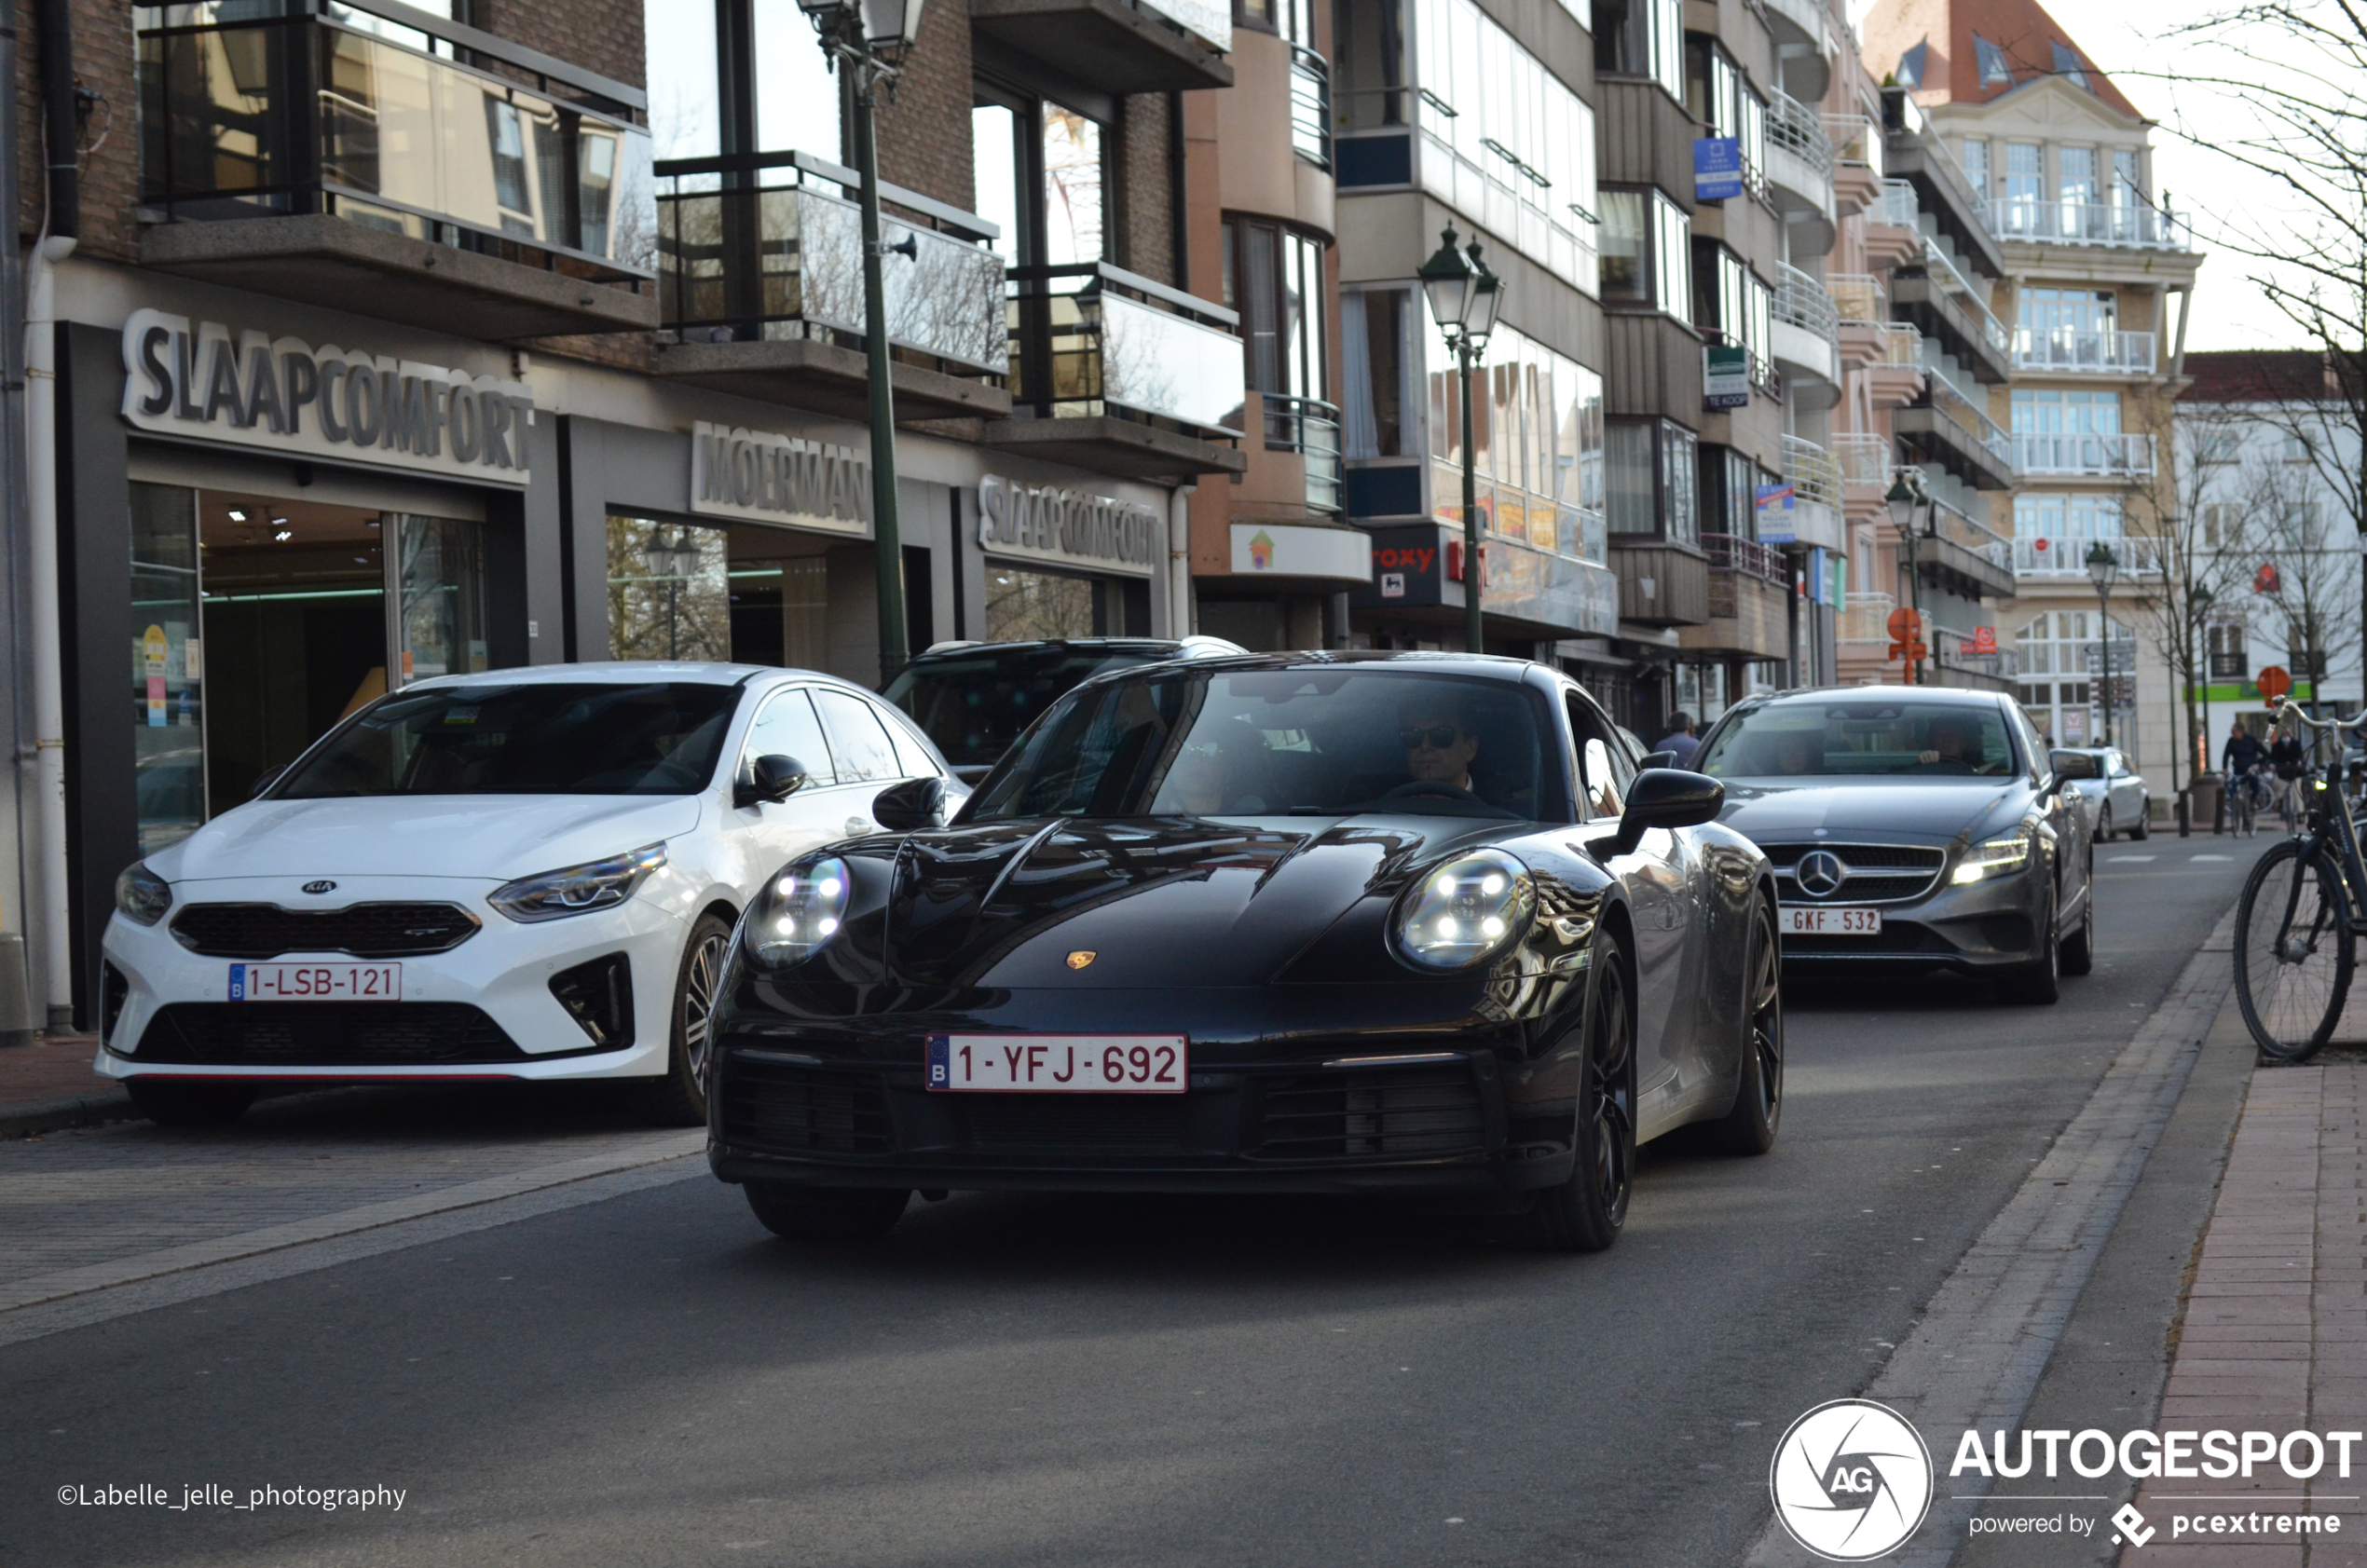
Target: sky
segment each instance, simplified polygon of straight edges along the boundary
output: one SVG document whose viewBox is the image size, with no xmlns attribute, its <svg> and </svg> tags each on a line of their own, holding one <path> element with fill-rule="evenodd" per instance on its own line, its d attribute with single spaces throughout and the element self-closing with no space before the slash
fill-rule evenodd
<svg viewBox="0 0 2367 1568">
<path fill-rule="evenodd" d="M 2229 7 L 2227 0 L 2045 0 L 2045 7 L 2079 47 L 2148 117 L 2167 123 L 2155 133 L 2155 185 L 2194 226 L 2198 246 L 2208 256 L 2199 275 L 2187 334 L 2188 349 L 2220 349 L 2302 346 L 2295 329 L 2248 280 L 2266 265 L 2212 246 L 2214 229 L 2222 214 L 2239 213 L 2249 225 L 2292 208 L 2271 182 L 2170 132 L 2167 124 L 2180 119 L 2201 142 L 2238 134 L 2248 120 L 2241 106 L 2207 90 L 2152 79 L 2135 73 L 2169 73 L 2175 48 L 2158 40 L 2166 30 Z M 1871 0 L 1851 0 L 1848 10 L 1854 20 L 1871 7 Z"/>
</svg>

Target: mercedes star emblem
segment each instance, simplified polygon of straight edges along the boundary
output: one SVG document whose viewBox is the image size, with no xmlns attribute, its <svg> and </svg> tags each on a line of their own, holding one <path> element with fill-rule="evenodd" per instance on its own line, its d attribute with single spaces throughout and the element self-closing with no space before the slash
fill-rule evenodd
<svg viewBox="0 0 2367 1568">
<path fill-rule="evenodd" d="M 1818 850 L 1801 857 L 1795 870 L 1795 879 L 1802 892 L 1812 897 L 1826 897 L 1838 890 L 1848 875 L 1847 868 L 1839 857 L 1829 851 Z"/>
</svg>

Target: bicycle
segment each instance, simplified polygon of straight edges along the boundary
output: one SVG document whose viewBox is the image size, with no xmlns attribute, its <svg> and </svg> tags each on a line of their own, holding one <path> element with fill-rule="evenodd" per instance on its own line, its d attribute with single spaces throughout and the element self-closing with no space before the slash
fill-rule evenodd
<svg viewBox="0 0 2367 1568">
<path fill-rule="evenodd" d="M 2255 835 L 2258 813 L 2266 802 L 2266 787 L 2256 767 L 2240 771 L 2229 770 L 2225 786 L 2225 794 L 2234 831 L 2240 836 L 2248 837 Z"/>
<path fill-rule="evenodd" d="M 2342 1015 L 2355 969 L 2357 939 L 2367 920 L 2367 865 L 2362 865 L 2360 826 L 2342 776 L 2347 747 L 2336 744 L 2321 776 L 2307 779 L 2305 828 L 2272 846 L 2249 872 L 2237 906 L 2234 931 L 2235 985 L 2243 1018 L 2264 1058 L 2280 1062 L 2304 1062 L 2327 1043 Z M 2348 721 L 2313 719 L 2289 702 L 2279 705 L 2279 720 L 2289 716 L 2319 732 L 2354 732 L 2367 726 L 2367 713 Z"/>
</svg>

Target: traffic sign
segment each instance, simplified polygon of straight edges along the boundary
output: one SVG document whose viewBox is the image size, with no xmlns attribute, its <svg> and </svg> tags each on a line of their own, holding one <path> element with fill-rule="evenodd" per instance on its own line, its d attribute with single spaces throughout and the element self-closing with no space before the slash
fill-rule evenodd
<svg viewBox="0 0 2367 1568">
<path fill-rule="evenodd" d="M 1887 620 L 1887 628 L 1894 643 L 1902 643 L 1912 639 L 1919 631 L 1916 612 L 1910 607 L 1902 607 L 1892 611 Z"/>
<path fill-rule="evenodd" d="M 1909 659 L 1920 660 L 1927 656 L 1928 646 L 1921 642 L 1912 643 L 1892 643 L 1887 657 L 1894 659 Z"/>
<path fill-rule="evenodd" d="M 2281 666 L 2270 665 L 2262 669 L 2256 677 L 2255 684 L 2264 698 L 2271 703 L 2278 702 L 2290 692 L 2292 684 L 2290 673 Z"/>
<path fill-rule="evenodd" d="M 1977 628 L 1970 651 L 1977 655 L 1993 655 L 1999 651 L 1995 632 L 1993 626 L 1981 626 Z"/>
</svg>

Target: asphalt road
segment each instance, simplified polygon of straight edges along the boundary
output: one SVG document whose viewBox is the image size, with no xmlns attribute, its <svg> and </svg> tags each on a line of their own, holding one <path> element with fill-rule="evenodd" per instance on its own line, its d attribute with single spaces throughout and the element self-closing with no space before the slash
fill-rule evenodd
<svg viewBox="0 0 2367 1568">
<path fill-rule="evenodd" d="M 820 1249 L 770 1239 L 729 1188 L 691 1180 L 0 1347 L 0 1562 L 536 1564 L 1696 1564 L 1737 1561 L 1766 1518 L 1766 1461 L 1785 1425 L 1815 1403 L 1858 1391 L 2229 904 L 2258 841 L 2159 839 L 2102 850 L 2099 968 L 2050 1009 L 2007 1007 L 1956 981 L 1793 992 L 1789 1107 L 1778 1150 L 1752 1162 L 1660 1146 L 1647 1152 L 1628 1233 L 1609 1255 L 1553 1259 L 1494 1248 L 1462 1223 L 1337 1203 L 964 1196 L 913 1211 L 883 1243 Z M 401 1511 L 60 1507 L 61 1485 L 400 1487 Z M 432 1116 L 433 1101 L 389 1097 L 384 1118 Z"/>
</svg>

